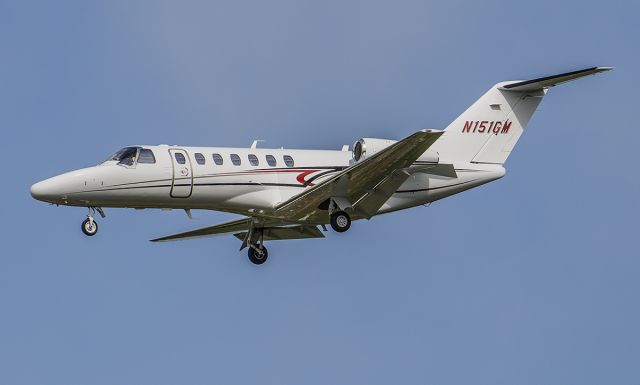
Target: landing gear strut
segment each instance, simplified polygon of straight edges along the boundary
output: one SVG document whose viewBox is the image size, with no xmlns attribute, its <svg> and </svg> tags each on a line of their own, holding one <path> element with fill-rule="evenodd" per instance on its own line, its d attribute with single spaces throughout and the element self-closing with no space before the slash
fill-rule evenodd
<svg viewBox="0 0 640 385">
<path fill-rule="evenodd" d="M 268 257 L 268 251 L 264 244 L 264 229 L 260 228 L 256 229 L 250 228 L 245 241 L 245 245 L 249 246 L 248 251 L 248 257 L 250 261 L 254 264 L 259 265 L 265 263 Z"/>
<path fill-rule="evenodd" d="M 346 212 L 342 211 L 336 211 L 331 215 L 330 219 L 330 223 L 333 230 L 337 232 L 346 232 L 350 228 L 351 224 L 351 218 Z"/>
<path fill-rule="evenodd" d="M 89 207 L 89 212 L 86 219 L 82 222 L 81 227 L 83 233 L 88 236 L 93 236 L 97 233 L 98 229 L 98 225 L 94 218 L 96 211 L 97 211 L 103 219 L 105 216 L 104 211 L 100 208 L 93 207 Z"/>
</svg>

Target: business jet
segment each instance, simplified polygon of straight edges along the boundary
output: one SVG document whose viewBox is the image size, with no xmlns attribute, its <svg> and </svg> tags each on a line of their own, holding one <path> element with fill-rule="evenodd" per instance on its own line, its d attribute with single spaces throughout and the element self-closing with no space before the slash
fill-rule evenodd
<svg viewBox="0 0 640 385">
<path fill-rule="evenodd" d="M 423 129 L 401 140 L 366 138 L 357 140 L 351 150 L 346 145 L 340 150 L 298 150 L 258 148 L 256 142 L 249 148 L 199 147 L 157 145 L 137 145 L 122 148 L 98 165 L 73 171 L 31 185 L 31 195 L 38 200 L 58 205 L 87 207 L 89 211 L 80 228 L 88 236 L 94 236 L 98 230 L 95 214 L 105 217 L 104 208 L 134 208 L 183 209 L 190 218 L 192 209 L 213 210 L 239 214 L 242 218 L 225 223 L 157 238 L 154 242 L 180 240 L 231 233 L 241 241 L 240 251 L 247 248 L 249 260 L 255 264 L 262 264 L 269 258 L 265 241 L 324 237 L 328 223 L 335 232 L 346 232 L 354 221 L 430 203 L 501 178 L 505 175 L 504 165 L 534 112 L 550 87 L 582 77 L 608 71 L 611 67 L 593 67 L 576 71 L 524 81 L 504 81 L 493 86 L 444 130 Z"/>
</svg>

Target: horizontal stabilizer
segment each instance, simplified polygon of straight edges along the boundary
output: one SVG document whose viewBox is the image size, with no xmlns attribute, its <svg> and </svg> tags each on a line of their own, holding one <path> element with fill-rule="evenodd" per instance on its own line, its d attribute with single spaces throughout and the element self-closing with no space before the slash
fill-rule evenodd
<svg viewBox="0 0 640 385">
<path fill-rule="evenodd" d="M 583 77 L 611 70 L 614 68 L 610 67 L 592 67 L 584 69 L 560 74 L 529 80 L 516 82 L 501 86 L 500 89 L 510 91 L 526 92 L 533 91 L 555 86 L 556 85 Z"/>
</svg>

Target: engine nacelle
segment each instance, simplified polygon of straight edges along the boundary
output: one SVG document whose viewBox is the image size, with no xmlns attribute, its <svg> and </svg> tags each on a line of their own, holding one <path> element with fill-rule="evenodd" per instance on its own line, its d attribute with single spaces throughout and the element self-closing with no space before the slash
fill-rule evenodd
<svg viewBox="0 0 640 385">
<path fill-rule="evenodd" d="M 353 150 L 353 159 L 357 162 L 361 161 L 386 148 L 397 142 L 396 140 L 381 139 L 373 138 L 362 138 L 354 143 Z"/>
<path fill-rule="evenodd" d="M 381 139 L 373 138 L 362 138 L 354 143 L 353 148 L 353 158 L 355 162 L 359 162 L 388 147 L 397 142 L 396 140 Z M 437 152 L 428 149 L 425 153 L 420 156 L 417 160 L 418 162 L 439 163 L 439 156 Z"/>
</svg>

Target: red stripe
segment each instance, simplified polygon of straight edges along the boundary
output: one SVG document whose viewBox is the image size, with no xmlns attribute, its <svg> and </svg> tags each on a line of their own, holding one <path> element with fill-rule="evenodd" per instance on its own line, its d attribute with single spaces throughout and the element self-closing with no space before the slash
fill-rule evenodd
<svg viewBox="0 0 640 385">
<path fill-rule="evenodd" d="M 318 170 L 305 170 L 307 171 L 302 171 L 296 178 L 296 180 L 300 183 L 304 185 L 306 182 L 305 178 L 306 176 L 315 172 L 320 171 Z M 313 183 L 309 183 L 309 186 L 313 186 L 314 185 Z"/>
</svg>

